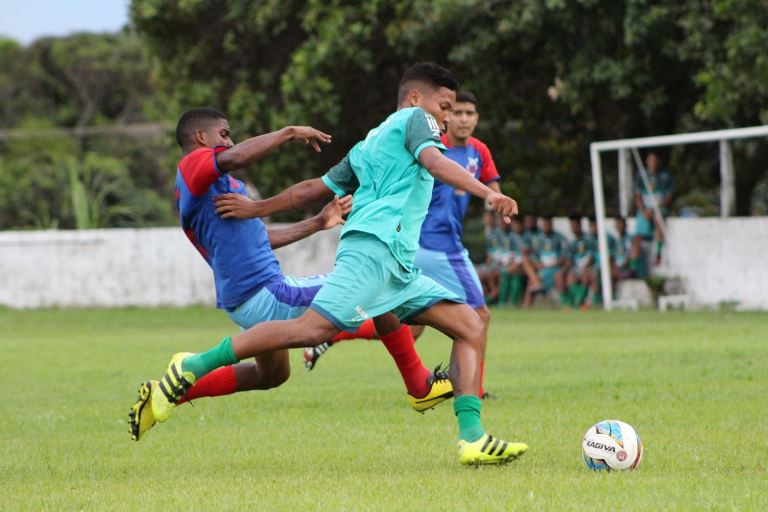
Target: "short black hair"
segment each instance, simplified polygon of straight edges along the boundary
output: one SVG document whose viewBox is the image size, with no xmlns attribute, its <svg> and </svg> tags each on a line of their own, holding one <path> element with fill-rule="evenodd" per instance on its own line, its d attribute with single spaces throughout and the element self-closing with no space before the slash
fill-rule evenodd
<svg viewBox="0 0 768 512">
<path fill-rule="evenodd" d="M 458 91 L 458 82 L 454 74 L 450 71 L 442 66 L 433 62 L 422 62 L 413 65 L 405 71 L 399 85 L 398 94 L 398 103 L 402 102 L 413 83 L 418 82 L 425 84 L 429 87 L 436 89 L 440 87 L 444 87 L 454 91 Z"/>
<path fill-rule="evenodd" d="M 595 215 L 589 215 L 588 218 L 588 222 L 591 223 L 595 223 L 597 222 L 596 217 Z"/>
<path fill-rule="evenodd" d="M 548 213 L 546 214 L 541 215 L 541 220 L 546 221 L 553 221 L 553 215 L 552 215 Z"/>
<path fill-rule="evenodd" d="M 472 103 L 473 105 L 477 106 L 477 100 L 474 94 L 470 92 L 462 90 L 457 92 L 456 98 L 456 102 Z"/>
<path fill-rule="evenodd" d="M 574 221 L 581 222 L 583 216 L 579 213 L 570 213 L 568 217 L 570 221 Z"/>
<path fill-rule="evenodd" d="M 221 119 L 227 120 L 226 115 L 219 110 L 209 107 L 202 107 L 188 110 L 184 112 L 177 123 L 176 132 L 176 139 L 179 146 L 183 149 L 191 145 L 196 130 L 206 128 L 213 122 Z"/>
<path fill-rule="evenodd" d="M 620 221 L 626 224 L 627 222 L 626 218 L 621 215 L 618 215 L 614 217 L 615 222 L 616 221 Z"/>
</svg>

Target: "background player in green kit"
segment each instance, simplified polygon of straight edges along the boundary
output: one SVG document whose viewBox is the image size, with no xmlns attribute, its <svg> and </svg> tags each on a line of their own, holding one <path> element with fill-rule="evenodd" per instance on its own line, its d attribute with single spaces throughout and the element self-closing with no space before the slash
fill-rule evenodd
<svg viewBox="0 0 768 512">
<path fill-rule="evenodd" d="M 507 219 L 518 212 L 514 200 L 485 186 L 444 155 L 440 136 L 455 101 L 456 79 L 448 70 L 432 63 L 420 63 L 407 70 L 399 86 L 398 110 L 372 131 L 318 182 L 314 179 L 292 187 L 274 200 L 288 208 L 302 206 L 297 196 L 312 200 L 327 196 L 327 187 L 339 195 L 353 193 L 353 207 L 341 236 L 334 269 L 306 312 L 299 319 L 261 323 L 199 354 L 179 353 L 173 356 L 163 380 L 171 389 L 171 398 L 160 392 L 152 396 L 152 407 L 156 417 L 170 414 L 174 406 L 173 396 L 181 397 L 194 382 L 216 368 L 269 351 L 318 345 L 342 330 L 352 331 L 372 316 L 378 332 L 383 335 L 399 323 L 397 318 L 434 327 L 453 339 L 450 374 L 455 395 L 454 408 L 459 424 L 459 459 L 462 464 L 496 464 L 510 461 L 526 451 L 528 445 L 495 439 L 485 431 L 480 421 L 481 401 L 479 397 L 483 323 L 478 314 L 455 295 L 422 274 L 413 264 L 422 223 L 426 215 L 435 178 L 484 199 Z"/>
</svg>

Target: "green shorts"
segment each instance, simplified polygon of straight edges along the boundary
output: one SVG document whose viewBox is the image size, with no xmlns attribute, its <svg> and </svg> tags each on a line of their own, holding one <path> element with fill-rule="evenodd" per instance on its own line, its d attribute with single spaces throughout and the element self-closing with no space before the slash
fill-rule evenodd
<svg viewBox="0 0 768 512">
<path fill-rule="evenodd" d="M 432 305 L 443 300 L 464 303 L 461 298 L 422 274 L 418 267 L 408 271 L 396 260 L 385 243 L 369 233 L 353 231 L 345 234 L 340 241 L 336 256 L 335 267 L 309 306 L 341 330 L 353 332 L 367 319 L 391 312 L 405 322 L 417 316 Z"/>
</svg>

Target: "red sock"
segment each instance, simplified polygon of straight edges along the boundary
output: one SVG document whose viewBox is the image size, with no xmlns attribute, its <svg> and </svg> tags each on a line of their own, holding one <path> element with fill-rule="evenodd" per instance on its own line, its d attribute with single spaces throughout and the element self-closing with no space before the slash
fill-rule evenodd
<svg viewBox="0 0 768 512">
<path fill-rule="evenodd" d="M 200 379 L 190 388 L 185 397 L 180 400 L 177 405 L 181 404 L 187 401 L 199 398 L 221 396 L 235 393 L 237 389 L 237 385 L 234 366 L 228 365 L 217 369 L 209 373 Z"/>
<path fill-rule="evenodd" d="M 485 395 L 484 382 L 484 360 L 482 360 L 481 363 L 481 370 L 480 368 L 481 376 L 481 381 L 480 386 L 479 397 L 481 398 Z"/>
<path fill-rule="evenodd" d="M 369 319 L 364 322 L 354 333 L 343 331 L 332 338 L 333 343 L 344 340 L 357 339 L 378 339 L 378 335 L 376 332 L 373 320 Z"/>
<path fill-rule="evenodd" d="M 414 347 L 414 339 L 411 331 L 409 327 L 404 325 L 398 330 L 386 335 L 381 336 L 382 341 L 394 360 L 400 372 L 409 394 L 416 397 L 424 397 L 429 391 L 427 384 L 427 379 L 431 373 L 423 364 Z"/>
</svg>

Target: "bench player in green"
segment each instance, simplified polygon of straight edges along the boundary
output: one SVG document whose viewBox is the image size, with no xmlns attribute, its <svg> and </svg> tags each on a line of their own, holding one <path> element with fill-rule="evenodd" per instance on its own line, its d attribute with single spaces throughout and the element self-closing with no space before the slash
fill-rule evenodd
<svg viewBox="0 0 768 512">
<path fill-rule="evenodd" d="M 453 340 L 450 368 L 450 377 L 455 395 L 454 408 L 459 426 L 458 458 L 462 464 L 498 464 L 508 462 L 527 451 L 528 445 L 498 440 L 486 432 L 480 421 L 481 401 L 479 397 L 484 325 L 478 314 L 458 297 L 422 274 L 413 264 L 422 223 L 426 215 L 435 178 L 484 199 L 507 219 L 518 212 L 514 200 L 485 186 L 444 155 L 440 135 L 456 99 L 457 81 L 449 71 L 433 63 L 420 63 L 408 69 L 401 81 L 398 93 L 398 109 L 350 150 L 346 157 L 321 179 L 296 184 L 275 199 L 288 207 L 297 207 L 296 193 L 303 190 L 305 197 L 326 197 L 328 187 L 337 194 L 353 193 L 353 207 L 342 233 L 333 270 L 305 313 L 299 319 L 261 323 L 199 354 L 179 353 L 174 355 L 162 380 L 167 392 L 153 394 L 151 405 L 156 420 L 162 421 L 170 415 L 177 400 L 199 379 L 219 367 L 275 350 L 319 345 L 341 331 L 353 331 L 372 316 L 378 332 L 383 335 L 399 327 L 399 319 L 435 327 Z"/>
</svg>

